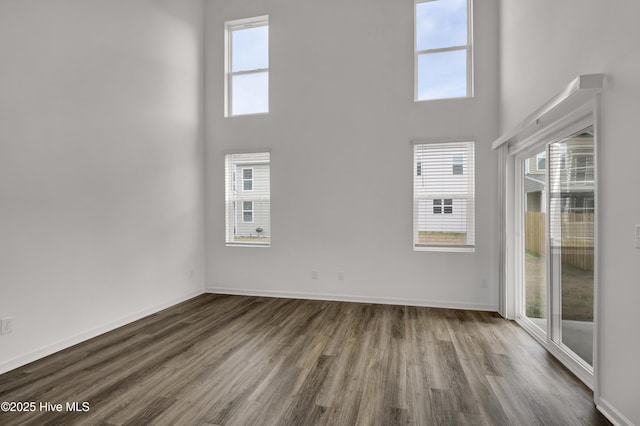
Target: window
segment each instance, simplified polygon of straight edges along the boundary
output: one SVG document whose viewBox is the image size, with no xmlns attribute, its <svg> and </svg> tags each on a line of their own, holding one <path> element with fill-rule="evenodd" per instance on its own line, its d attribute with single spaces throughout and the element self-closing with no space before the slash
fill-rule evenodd
<svg viewBox="0 0 640 426">
<path fill-rule="evenodd" d="M 453 214 L 453 199 L 433 199 L 433 214 Z"/>
<path fill-rule="evenodd" d="M 573 155 L 572 176 L 574 182 L 594 182 L 594 168 L 593 153 L 577 153 Z"/>
<path fill-rule="evenodd" d="M 258 17 L 225 22 L 225 117 L 251 114 L 268 113 L 269 109 L 269 93 L 268 16 Z"/>
<path fill-rule="evenodd" d="M 454 142 L 452 143 L 427 143 L 414 145 L 414 164 L 422 163 L 422 175 L 414 178 L 414 250 L 473 251 L 475 243 L 475 225 L 474 208 L 475 203 L 474 162 L 474 142 Z"/>
<path fill-rule="evenodd" d="M 243 172 L 243 190 L 246 191 L 252 191 L 253 189 L 253 169 L 251 168 L 244 168 L 242 172 Z"/>
<path fill-rule="evenodd" d="M 270 216 L 270 152 L 259 152 L 257 153 L 248 153 L 230 154 L 225 156 L 225 210 L 226 246 L 269 246 L 271 237 Z"/>
<path fill-rule="evenodd" d="M 442 199 L 434 199 L 433 202 L 433 214 L 441 214 L 442 212 Z"/>
<path fill-rule="evenodd" d="M 415 80 L 414 97 L 415 101 L 468 97 L 472 97 L 472 84 L 471 11 L 471 0 L 429 0 L 415 2 Z"/>
<path fill-rule="evenodd" d="M 542 170 L 546 170 L 546 151 L 543 151 L 536 155 L 536 162 L 537 170 L 542 171 Z"/>
<path fill-rule="evenodd" d="M 243 222 L 246 223 L 253 223 L 253 201 L 243 201 Z"/>
<path fill-rule="evenodd" d="M 463 156 L 459 155 L 455 155 L 452 159 L 452 174 L 455 175 L 463 175 L 464 173 Z"/>
</svg>

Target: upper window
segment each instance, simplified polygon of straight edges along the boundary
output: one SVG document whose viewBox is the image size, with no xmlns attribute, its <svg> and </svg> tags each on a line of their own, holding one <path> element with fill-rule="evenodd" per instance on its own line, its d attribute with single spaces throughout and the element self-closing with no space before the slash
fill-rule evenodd
<svg viewBox="0 0 640 426">
<path fill-rule="evenodd" d="M 414 97 L 416 101 L 468 97 L 472 97 L 472 60 L 471 37 L 471 0 L 430 0 L 424 1 L 418 0 L 415 4 L 415 90 Z"/>
<path fill-rule="evenodd" d="M 253 168 L 244 168 L 243 170 L 242 168 L 243 178 L 243 190 L 246 191 L 253 191 Z"/>
<path fill-rule="evenodd" d="M 232 116 L 265 113 L 269 113 L 269 87 L 268 16 L 258 17 L 225 22 L 225 72 L 226 76 L 225 85 L 225 116 Z"/>
<path fill-rule="evenodd" d="M 473 251 L 475 246 L 474 209 L 475 202 L 474 173 L 474 142 L 456 142 L 454 143 L 438 143 L 418 144 L 414 146 L 414 163 L 422 163 L 422 174 L 414 176 L 414 246 L 415 250 Z"/>
<path fill-rule="evenodd" d="M 225 200 L 226 222 L 226 242 L 227 246 L 236 245 L 252 245 L 269 246 L 271 233 L 270 220 L 270 152 L 265 152 L 252 153 L 230 154 L 225 156 Z"/>
</svg>

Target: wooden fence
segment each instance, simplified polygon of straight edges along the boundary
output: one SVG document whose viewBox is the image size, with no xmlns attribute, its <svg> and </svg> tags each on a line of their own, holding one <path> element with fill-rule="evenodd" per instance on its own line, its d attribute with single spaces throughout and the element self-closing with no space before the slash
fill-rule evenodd
<svg viewBox="0 0 640 426">
<path fill-rule="evenodd" d="M 546 217 L 545 213 L 535 212 L 525 212 L 525 249 L 535 254 L 542 255 L 546 255 Z"/>
<path fill-rule="evenodd" d="M 594 215 L 590 213 L 585 214 L 579 213 L 563 213 L 558 224 L 560 228 L 553 234 L 562 235 L 561 248 L 562 262 L 587 271 L 594 271 Z M 539 255 L 546 255 L 546 214 L 539 212 L 525 212 L 525 249 Z"/>
</svg>

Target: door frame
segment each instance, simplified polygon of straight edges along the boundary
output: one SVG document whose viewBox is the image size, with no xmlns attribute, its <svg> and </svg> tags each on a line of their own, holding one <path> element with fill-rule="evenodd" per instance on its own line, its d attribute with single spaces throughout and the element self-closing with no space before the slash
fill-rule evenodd
<svg viewBox="0 0 640 426">
<path fill-rule="evenodd" d="M 506 242 L 505 263 L 505 310 L 508 318 L 513 319 L 592 390 L 597 398 L 598 391 L 599 319 L 599 240 L 598 164 L 600 133 L 600 105 L 599 96 L 595 96 L 591 101 L 587 102 L 548 125 L 540 124 L 539 128 L 529 136 L 507 147 L 505 177 Z M 523 303 L 523 250 L 524 246 L 523 229 L 523 184 L 522 161 L 529 154 L 544 149 L 548 150 L 548 146 L 589 127 L 593 125 L 594 142 L 594 292 L 593 367 L 589 366 L 563 344 L 552 340 L 559 326 L 558 320 L 553 320 L 552 305 L 557 299 L 552 300 L 551 291 L 547 285 L 547 330 L 544 334 L 526 318 L 522 316 Z M 547 282 L 550 278 L 550 264 L 547 258 Z M 549 239 L 547 237 L 547 257 L 551 256 Z M 547 215 L 547 232 L 549 228 L 549 215 Z"/>
</svg>

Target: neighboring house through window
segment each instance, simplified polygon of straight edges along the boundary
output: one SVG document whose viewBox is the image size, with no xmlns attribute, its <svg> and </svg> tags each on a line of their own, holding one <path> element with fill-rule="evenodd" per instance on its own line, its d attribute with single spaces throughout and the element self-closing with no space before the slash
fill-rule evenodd
<svg viewBox="0 0 640 426">
<path fill-rule="evenodd" d="M 475 193 L 474 170 L 475 155 L 473 142 L 455 142 L 451 143 L 422 143 L 414 145 L 414 164 L 422 164 L 422 174 L 414 178 L 414 250 L 465 251 L 473 251 L 475 244 Z"/>
<path fill-rule="evenodd" d="M 258 152 L 256 153 L 247 153 L 229 154 L 225 156 L 225 208 L 226 242 L 227 246 L 269 246 L 271 239 L 270 208 L 270 152 Z"/>
<path fill-rule="evenodd" d="M 469 97 L 473 97 L 473 85 L 471 13 L 471 0 L 416 0 L 415 5 L 415 27 L 414 42 L 415 66 L 414 97 L 415 101 Z"/>
<path fill-rule="evenodd" d="M 268 16 L 256 17 L 225 22 L 225 117 L 253 114 L 269 113 L 269 27 Z"/>
</svg>

